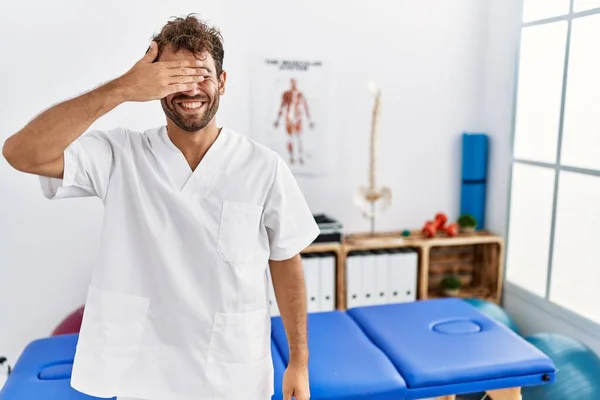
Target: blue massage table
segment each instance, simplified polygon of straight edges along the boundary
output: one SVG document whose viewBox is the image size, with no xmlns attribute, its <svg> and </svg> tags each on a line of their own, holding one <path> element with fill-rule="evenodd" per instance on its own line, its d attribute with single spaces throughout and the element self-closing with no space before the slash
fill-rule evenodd
<svg viewBox="0 0 600 400">
<path fill-rule="evenodd" d="M 520 387 L 549 384 L 555 381 L 556 368 L 547 356 L 508 328 L 484 315 L 471 305 L 459 299 L 449 298 L 397 304 L 362 307 L 347 310 L 308 314 L 309 347 L 309 368 L 312 400 L 406 400 L 439 397 L 453 400 L 457 394 L 487 392 L 492 400 L 520 400 Z M 33 342 L 25 349 L 0 393 L 0 400 L 97 400 L 73 390 L 68 383 L 78 335 L 73 334 L 40 339 Z M 280 317 L 273 317 L 271 345 L 275 372 L 275 393 L 272 400 L 282 400 L 281 383 L 289 355 L 284 326 Z"/>
</svg>

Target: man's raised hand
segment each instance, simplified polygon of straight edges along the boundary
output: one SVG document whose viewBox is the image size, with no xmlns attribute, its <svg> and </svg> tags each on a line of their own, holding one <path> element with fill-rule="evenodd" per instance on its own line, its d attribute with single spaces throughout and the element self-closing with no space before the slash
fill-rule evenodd
<svg viewBox="0 0 600 400">
<path fill-rule="evenodd" d="M 174 93 L 187 91 L 192 89 L 199 83 L 204 81 L 205 77 L 209 75 L 208 71 L 204 68 L 202 61 L 181 60 L 173 61 L 155 62 L 158 52 L 158 45 L 153 41 L 147 53 L 128 71 L 114 81 L 122 91 L 127 101 L 143 102 L 160 99 Z"/>
</svg>

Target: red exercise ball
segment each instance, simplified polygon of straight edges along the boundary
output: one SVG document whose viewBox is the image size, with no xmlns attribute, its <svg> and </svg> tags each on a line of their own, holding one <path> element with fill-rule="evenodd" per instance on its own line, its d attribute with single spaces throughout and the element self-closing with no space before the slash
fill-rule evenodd
<svg viewBox="0 0 600 400">
<path fill-rule="evenodd" d="M 53 336 L 65 334 L 79 333 L 82 321 L 84 309 L 84 306 L 82 306 L 76 310 L 66 317 L 54 330 L 51 335 Z"/>
</svg>

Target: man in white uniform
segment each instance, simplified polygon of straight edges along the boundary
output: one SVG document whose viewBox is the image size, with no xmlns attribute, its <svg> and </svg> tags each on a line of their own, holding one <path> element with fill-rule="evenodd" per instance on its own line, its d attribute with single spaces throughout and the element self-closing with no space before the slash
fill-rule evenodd
<svg viewBox="0 0 600 400">
<path fill-rule="evenodd" d="M 217 127 L 215 119 L 220 97 L 225 93 L 226 73 L 222 70 L 223 52 L 220 32 L 191 16 L 171 20 L 156 37 L 146 55 L 122 76 L 80 96 L 49 108 L 4 142 L 3 155 L 15 169 L 40 176 L 44 195 L 51 199 L 96 195 L 103 203 L 105 212 L 100 250 L 89 287 L 71 381 L 73 388 L 93 396 L 159 400 L 268 400 L 273 393 L 273 367 L 270 350 L 270 323 L 266 269 L 269 265 L 278 304 L 286 328 L 291 357 L 282 383 L 286 399 L 308 400 L 309 392 L 305 292 L 300 252 L 319 235 L 319 229 L 287 165 L 277 153 L 226 127 Z M 87 130 L 93 122 L 127 100 L 136 102 L 159 100 L 167 117 L 166 125 L 139 132 L 120 127 L 109 131 Z"/>
</svg>

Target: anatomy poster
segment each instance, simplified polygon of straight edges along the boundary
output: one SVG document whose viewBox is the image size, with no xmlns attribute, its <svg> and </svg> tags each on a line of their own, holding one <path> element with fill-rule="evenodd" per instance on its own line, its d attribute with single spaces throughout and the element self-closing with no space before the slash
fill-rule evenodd
<svg viewBox="0 0 600 400">
<path fill-rule="evenodd" d="M 326 120 L 329 95 L 328 82 L 324 63 L 317 59 L 303 59 L 256 57 L 252 69 L 250 99 L 250 108 L 252 123 L 252 136 L 261 142 L 277 151 L 288 164 L 293 173 L 314 175 L 321 174 L 327 169 L 328 144 Z"/>
</svg>

